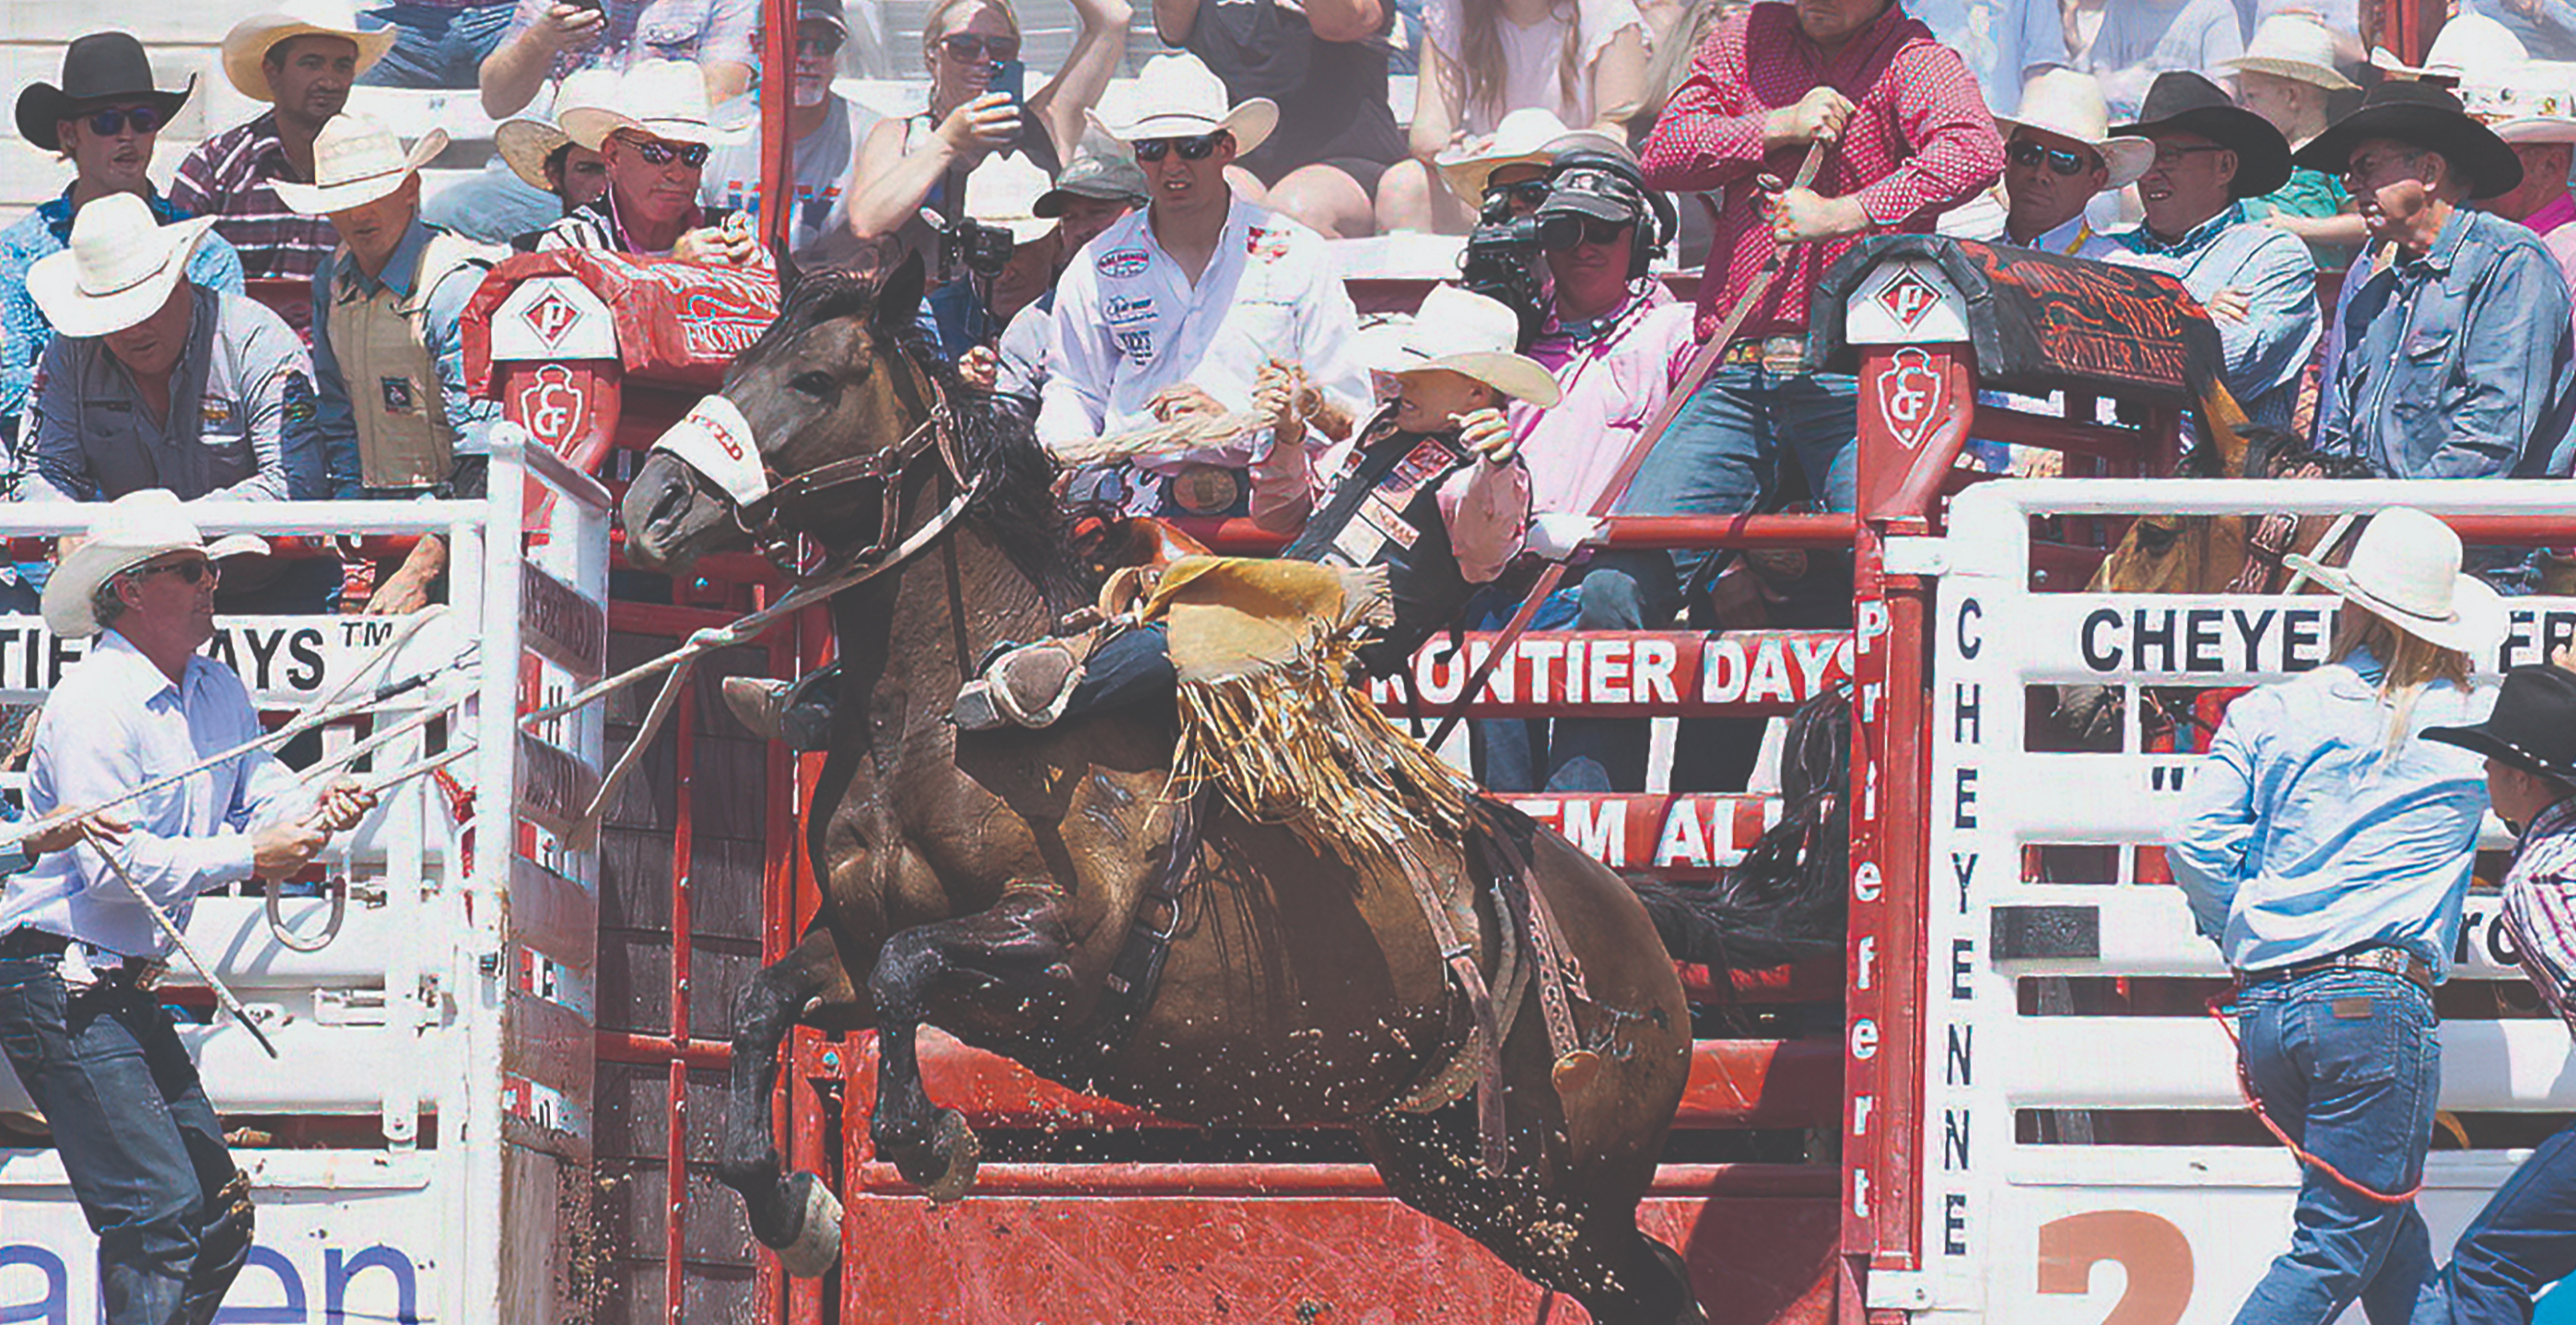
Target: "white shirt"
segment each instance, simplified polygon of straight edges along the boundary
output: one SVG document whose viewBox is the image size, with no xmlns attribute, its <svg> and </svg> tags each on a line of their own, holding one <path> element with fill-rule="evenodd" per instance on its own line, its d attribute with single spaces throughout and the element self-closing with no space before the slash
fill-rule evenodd
<svg viewBox="0 0 2576 1325">
<path fill-rule="evenodd" d="M 1481 104 L 1463 104 L 1453 108 L 1458 126 L 1470 135 L 1491 134 L 1498 126 L 1500 115 L 1518 109 L 1538 107 L 1555 113 L 1562 124 L 1576 129 L 1591 125 L 1597 117 L 1591 79 L 1599 56 L 1619 33 L 1632 29 L 1647 38 L 1645 21 L 1633 0 L 1577 0 L 1572 18 L 1557 8 L 1528 28 L 1498 14 L 1493 18 L 1502 60 L 1500 112 Z M 1424 39 L 1456 68 L 1465 67 L 1462 0 L 1431 0 L 1422 11 Z M 1572 98 L 1567 97 L 1560 79 L 1569 23 L 1577 28 L 1577 60 Z"/>
<path fill-rule="evenodd" d="M 112 628 L 54 689 L 42 711 L 29 768 L 28 805 L 34 816 L 105 801 L 264 732 L 238 674 L 208 657 L 193 656 L 178 685 Z M 198 892 L 252 877 L 254 828 L 275 819 L 311 811 L 315 796 L 269 753 L 262 750 L 231 760 L 111 811 L 134 825 L 116 852 L 126 874 L 183 927 Z M 0 934 L 26 925 L 127 956 L 161 957 L 172 947 L 117 872 L 103 863 L 95 847 L 84 845 L 47 856 L 0 888 Z"/>
<path fill-rule="evenodd" d="M 1046 375 L 1046 365 L 1055 340 L 1052 302 L 1044 297 L 1028 304 L 1012 317 L 995 347 L 999 363 L 996 392 L 1036 399 Z"/>
<path fill-rule="evenodd" d="M 1366 372 L 1351 353 L 1357 313 L 1319 234 L 1236 197 L 1232 201 L 1217 248 L 1195 286 L 1154 237 L 1149 207 L 1122 218 L 1083 249 L 1058 283 L 1055 302 L 1055 331 L 1038 423 L 1040 439 L 1050 442 L 1123 433 L 1155 424 L 1145 405 L 1161 389 L 1187 381 L 1231 411 L 1247 411 L 1256 375 L 1273 358 L 1304 367 L 1308 381 L 1359 418 L 1370 395 Z M 1243 438 L 1226 446 L 1165 458 L 1151 469 L 1199 462 L 1241 468 L 1252 457 L 1256 438 Z"/>
<path fill-rule="evenodd" d="M 2030 243 L 2015 245 L 2008 234 L 1999 236 L 1994 243 L 2062 256 L 2080 256 L 2091 246 L 2098 233 L 2086 212 L 2080 212 L 2061 225 L 2039 236 Z"/>
</svg>

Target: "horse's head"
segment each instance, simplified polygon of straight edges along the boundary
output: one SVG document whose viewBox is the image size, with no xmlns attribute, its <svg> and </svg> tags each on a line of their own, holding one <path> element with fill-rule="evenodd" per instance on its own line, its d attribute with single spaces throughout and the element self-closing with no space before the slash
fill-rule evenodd
<svg viewBox="0 0 2576 1325">
<path fill-rule="evenodd" d="M 799 283 L 775 322 L 728 370 L 723 386 L 655 443 L 621 504 L 630 561 L 652 570 L 685 571 L 704 553 L 758 539 L 773 550 L 798 532 L 842 548 L 872 538 L 888 543 L 899 515 L 896 488 L 905 463 L 945 440 L 933 419 L 942 411 L 942 389 L 916 350 L 915 324 L 923 289 L 923 267 L 915 255 L 876 284 L 841 275 L 819 275 Z"/>
</svg>

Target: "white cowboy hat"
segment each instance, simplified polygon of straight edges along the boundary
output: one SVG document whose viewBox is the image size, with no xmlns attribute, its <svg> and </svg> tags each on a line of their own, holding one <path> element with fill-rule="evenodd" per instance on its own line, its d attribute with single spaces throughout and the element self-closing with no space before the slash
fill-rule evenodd
<svg viewBox="0 0 2576 1325">
<path fill-rule="evenodd" d="M 160 226 L 146 203 L 137 195 L 119 193 L 95 200 L 79 209 L 68 248 L 38 260 L 27 272 L 26 287 L 57 334 L 76 338 L 105 335 L 131 328 L 163 307 L 214 217 L 200 217 Z"/>
<path fill-rule="evenodd" d="M 1449 188 L 1472 208 L 1481 207 L 1487 183 L 1494 172 L 1513 165 L 1551 166 L 1561 151 L 1590 150 L 1627 154 L 1626 144 L 1596 130 L 1569 130 L 1551 110 L 1530 106 L 1505 115 L 1490 138 L 1479 147 L 1451 149 L 1436 156 L 1433 161 Z"/>
<path fill-rule="evenodd" d="M 2435 77 L 2466 80 L 2503 78 L 2531 61 L 2526 48 L 2512 32 L 2496 19 L 2476 14 L 2463 14 L 2447 19 L 2435 38 L 2422 66 L 2409 66 L 2384 47 L 2372 50 L 2369 63 L 2386 72 L 2414 78 Z"/>
<path fill-rule="evenodd" d="M 526 117 L 509 119 L 495 126 L 493 133 L 495 148 L 515 175 L 536 189 L 552 192 L 553 187 L 545 178 L 544 163 L 557 151 L 574 141 L 557 123 L 565 111 L 578 107 L 595 107 L 613 104 L 621 76 L 618 70 L 607 66 L 592 66 L 567 75 L 559 85 L 554 102 L 554 120 Z"/>
<path fill-rule="evenodd" d="M 2032 78 L 2013 117 L 1996 116 L 1999 131 L 2008 138 L 2016 127 L 2083 144 L 2101 155 L 2109 168 L 2105 190 L 2120 189 L 2140 178 L 2153 164 L 2157 148 L 2145 137 L 2109 134 L 2108 103 L 2094 75 L 2067 69 L 2051 69 Z"/>
<path fill-rule="evenodd" d="M 1430 290 L 1409 327 L 1390 351 L 1391 362 L 1379 370 L 1396 377 L 1429 370 L 1448 370 L 1473 378 L 1509 395 L 1543 408 L 1557 405 L 1563 393 L 1554 377 L 1545 366 L 1516 352 L 1519 333 L 1518 317 L 1500 301 L 1457 287 L 1443 285 Z"/>
<path fill-rule="evenodd" d="M 41 595 L 42 614 L 49 629 L 57 636 L 77 638 L 95 635 L 102 629 L 93 612 L 93 600 L 99 587 L 118 574 L 172 552 L 197 549 L 213 559 L 268 550 L 265 541 L 250 535 L 231 535 L 208 544 L 176 495 L 166 489 L 141 489 L 115 499 L 92 525 L 88 537 L 50 576 Z"/>
<path fill-rule="evenodd" d="M 2509 144 L 2576 143 L 2576 64 L 2533 61 L 2501 77 L 2464 80 L 2458 92 L 2466 112 L 2486 123 Z"/>
<path fill-rule="evenodd" d="M 432 128 L 407 153 L 393 132 L 370 118 L 345 112 L 327 122 L 313 141 L 315 183 L 301 184 L 279 179 L 273 185 L 281 201 L 301 215 L 323 216 L 372 203 L 395 192 L 424 165 L 445 150 L 450 139 L 443 130 Z"/>
<path fill-rule="evenodd" d="M 713 126 L 702 70 L 696 64 L 655 59 L 639 63 L 624 73 L 602 104 L 583 104 L 559 111 L 557 121 L 573 142 L 597 152 L 612 134 L 625 129 L 672 142 L 713 146 L 733 141 L 736 136 Z"/>
<path fill-rule="evenodd" d="M 2262 73 L 2309 83 L 2333 91 L 2354 91 L 2359 87 L 2336 68 L 2334 33 L 2315 18 L 2306 14 L 2280 13 L 2264 19 L 2242 55 L 2218 62 L 2238 70 Z"/>
<path fill-rule="evenodd" d="M 1126 99 L 1127 114 L 1117 119 L 1094 111 L 1093 118 L 1112 137 L 1128 143 L 1148 139 L 1204 136 L 1221 129 L 1232 133 L 1237 156 L 1248 155 L 1266 140 L 1277 124 L 1278 110 L 1274 101 L 1256 97 L 1230 107 L 1224 83 L 1196 54 L 1165 53 L 1148 60 Z"/>
<path fill-rule="evenodd" d="M 2388 621 L 2392 625 L 2439 647 L 2479 654 L 2502 640 L 2509 622 L 2500 595 L 2481 581 L 2459 573 L 2463 549 L 2458 535 L 2440 520 L 2412 508 L 2390 507 L 2370 517 L 2345 567 L 2326 566 L 2303 554 L 2285 555 L 2282 564 Z"/>
<path fill-rule="evenodd" d="M 262 103 L 274 100 L 263 65 L 267 52 L 278 43 L 300 36 L 317 35 L 349 39 L 357 45 L 356 74 L 363 74 L 394 45 L 397 35 L 390 27 L 360 29 L 354 6 L 347 0 L 283 0 L 272 10 L 242 20 L 227 33 L 221 45 L 221 60 L 228 79 L 242 94 Z"/>
</svg>

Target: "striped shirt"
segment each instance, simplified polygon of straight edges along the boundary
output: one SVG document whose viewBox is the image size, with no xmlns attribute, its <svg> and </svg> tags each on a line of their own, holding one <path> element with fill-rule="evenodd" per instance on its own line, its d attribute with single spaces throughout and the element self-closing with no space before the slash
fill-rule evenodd
<svg viewBox="0 0 2576 1325">
<path fill-rule="evenodd" d="M 245 276 L 250 280 L 281 279 L 309 283 L 338 246 L 339 236 L 327 217 L 306 217 L 287 207 L 272 185 L 277 178 L 303 183 L 287 159 L 273 109 L 244 124 L 208 138 L 180 162 L 170 200 L 192 216 L 215 216 L 215 229 L 238 251 Z"/>
<path fill-rule="evenodd" d="M 2503 885 L 2503 921 L 2511 932 L 2523 971 L 2550 1006 L 2576 1035 L 2576 799 L 2562 800 L 2541 811 L 2524 832 Z"/>
</svg>

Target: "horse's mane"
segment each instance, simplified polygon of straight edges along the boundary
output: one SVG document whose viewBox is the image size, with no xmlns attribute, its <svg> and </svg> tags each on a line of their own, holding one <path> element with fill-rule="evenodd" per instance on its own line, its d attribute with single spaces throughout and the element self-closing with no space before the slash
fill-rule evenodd
<svg viewBox="0 0 2576 1325">
<path fill-rule="evenodd" d="M 992 540 L 1059 611 L 1091 601 L 1100 577 L 1086 540 L 1075 537 L 1073 523 L 1055 498 L 1056 465 L 1037 439 L 1029 412 L 1011 398 L 963 387 L 953 366 L 939 359 L 927 333 L 915 321 L 890 330 L 895 350 L 923 369 L 951 406 L 959 461 L 970 479 L 981 478 L 982 489 L 964 519 Z M 739 358 L 736 369 L 756 364 L 819 325 L 843 318 L 873 319 L 882 278 L 828 270 L 804 277 L 789 292 L 777 318 Z"/>
</svg>

